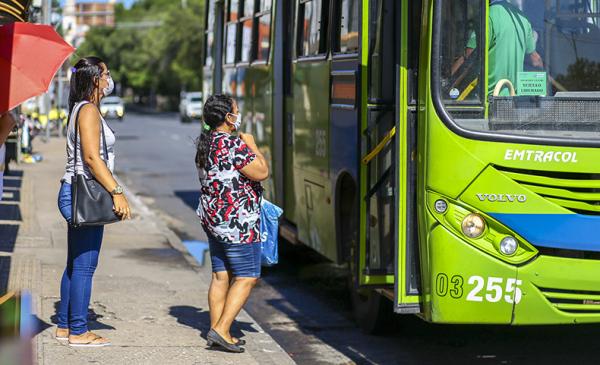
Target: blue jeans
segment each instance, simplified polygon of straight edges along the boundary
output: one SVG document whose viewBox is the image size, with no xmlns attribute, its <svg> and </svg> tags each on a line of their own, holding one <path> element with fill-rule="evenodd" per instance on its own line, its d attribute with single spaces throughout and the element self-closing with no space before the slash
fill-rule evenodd
<svg viewBox="0 0 600 365">
<path fill-rule="evenodd" d="M 259 278 L 261 274 L 261 242 L 251 243 L 229 243 L 219 241 L 209 236 L 209 246 L 211 258 L 212 272 L 216 272 L 229 271 L 235 277 Z"/>
<path fill-rule="evenodd" d="M 93 275 L 97 266 L 99 253 L 103 237 L 104 226 L 82 227 L 71 227 L 71 187 L 69 183 L 63 182 L 58 197 L 58 206 L 61 213 L 69 225 L 67 235 L 68 246 L 67 263 L 61 280 L 61 299 L 58 311 L 58 328 L 69 329 L 71 335 L 78 335 L 88 331 L 87 320 L 87 315 L 91 294 Z"/>
</svg>

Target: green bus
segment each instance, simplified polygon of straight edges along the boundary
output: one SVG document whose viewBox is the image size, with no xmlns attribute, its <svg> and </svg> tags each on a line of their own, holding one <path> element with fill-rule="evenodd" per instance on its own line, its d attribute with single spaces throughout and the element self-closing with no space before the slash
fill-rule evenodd
<svg viewBox="0 0 600 365">
<path fill-rule="evenodd" d="M 334 262 L 348 263 L 354 284 L 354 304 L 358 322 L 367 330 L 376 329 L 393 311 L 384 309 L 391 303 L 395 313 L 412 313 L 434 323 L 545 324 L 600 322 L 600 168 L 600 33 L 600 0 L 207 0 L 203 81 L 204 95 L 227 93 L 237 98 L 244 122 L 243 130 L 253 134 L 272 165 L 272 175 L 266 186 L 266 197 L 285 209 L 281 235 L 291 242 L 306 244 Z"/>
</svg>

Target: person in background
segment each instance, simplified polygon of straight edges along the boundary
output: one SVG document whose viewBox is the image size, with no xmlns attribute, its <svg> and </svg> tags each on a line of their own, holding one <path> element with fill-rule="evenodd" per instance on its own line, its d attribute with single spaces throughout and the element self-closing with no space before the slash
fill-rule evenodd
<svg viewBox="0 0 600 365">
<path fill-rule="evenodd" d="M 232 337 L 230 333 L 231 325 L 247 300 L 261 273 L 260 212 L 262 188 L 259 182 L 269 178 L 269 169 L 266 160 L 258 148 L 252 135 L 243 133 L 235 137 L 232 133 L 239 130 L 241 125 L 241 116 L 236 102 L 228 95 L 213 95 L 208 98 L 203 108 L 204 129 L 197 142 L 196 162 L 201 186 L 199 206 L 197 211 L 204 229 L 208 236 L 212 268 L 212 278 L 208 295 L 211 325 L 207 338 L 208 346 L 217 345 L 229 352 L 244 352 L 244 341 Z"/>
<path fill-rule="evenodd" d="M 5 167 L 5 160 L 6 148 L 5 143 L 8 136 L 16 124 L 15 120 L 13 118 L 9 112 L 4 113 L 0 113 L 0 200 L 2 200 L 3 184 L 3 178 Z"/>
</svg>

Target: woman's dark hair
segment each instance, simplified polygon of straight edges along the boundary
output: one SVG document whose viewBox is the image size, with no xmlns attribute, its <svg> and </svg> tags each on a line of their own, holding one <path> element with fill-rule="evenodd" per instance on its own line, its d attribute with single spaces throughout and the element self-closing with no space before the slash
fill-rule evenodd
<svg viewBox="0 0 600 365">
<path fill-rule="evenodd" d="M 204 104 L 203 109 L 203 120 L 205 125 L 199 137 L 197 138 L 196 143 L 197 151 L 195 159 L 196 164 L 199 169 L 204 169 L 207 161 L 210 150 L 211 135 L 212 131 L 222 125 L 225 121 L 226 114 L 233 112 L 234 100 L 231 96 L 219 94 L 209 97 Z"/>
<path fill-rule="evenodd" d="M 97 57 L 86 57 L 79 60 L 72 69 L 72 74 L 70 82 L 69 105 L 69 115 L 77 102 L 86 100 L 90 100 L 97 86 L 103 71 L 101 64 L 105 62 Z"/>
</svg>

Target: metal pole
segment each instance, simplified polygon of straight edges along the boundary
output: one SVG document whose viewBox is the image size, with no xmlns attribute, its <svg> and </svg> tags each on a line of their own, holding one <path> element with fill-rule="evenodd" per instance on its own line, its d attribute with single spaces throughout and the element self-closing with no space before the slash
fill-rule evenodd
<svg viewBox="0 0 600 365">
<path fill-rule="evenodd" d="M 63 67 L 61 66 L 58 71 L 58 75 L 57 82 L 58 86 L 57 95 L 57 102 L 56 104 L 58 112 L 58 132 L 60 137 L 63 137 L 63 132 L 61 115 L 61 111 L 63 104 L 63 87 L 64 83 L 63 76 Z"/>
<path fill-rule="evenodd" d="M 51 24 L 52 0 L 43 0 L 42 11 L 42 20 L 43 24 Z M 43 94 L 43 103 L 45 111 L 47 121 L 46 126 L 45 136 L 48 141 L 50 137 L 50 121 L 48 117 L 50 109 L 50 97 L 48 93 Z"/>
</svg>

